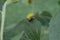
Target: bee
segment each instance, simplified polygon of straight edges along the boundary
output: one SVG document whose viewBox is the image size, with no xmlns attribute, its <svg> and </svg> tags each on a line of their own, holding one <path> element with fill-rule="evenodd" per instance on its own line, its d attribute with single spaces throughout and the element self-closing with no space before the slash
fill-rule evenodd
<svg viewBox="0 0 60 40">
<path fill-rule="evenodd" d="M 34 20 L 34 14 L 33 13 L 29 13 L 27 16 L 27 20 L 30 22 Z"/>
</svg>

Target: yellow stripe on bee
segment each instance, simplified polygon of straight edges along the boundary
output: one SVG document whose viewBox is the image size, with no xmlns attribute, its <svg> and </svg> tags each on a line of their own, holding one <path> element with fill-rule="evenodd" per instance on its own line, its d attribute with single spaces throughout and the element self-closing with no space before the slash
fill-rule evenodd
<svg viewBox="0 0 60 40">
<path fill-rule="evenodd" d="M 32 13 L 30 13 L 27 15 L 27 19 L 29 19 L 35 15 Z"/>
</svg>

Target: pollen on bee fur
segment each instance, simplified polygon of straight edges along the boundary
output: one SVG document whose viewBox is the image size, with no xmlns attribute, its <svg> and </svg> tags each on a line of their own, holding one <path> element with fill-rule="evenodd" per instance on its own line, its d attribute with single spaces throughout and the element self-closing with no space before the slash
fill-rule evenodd
<svg viewBox="0 0 60 40">
<path fill-rule="evenodd" d="M 33 21 L 34 17 L 33 13 L 29 13 L 27 16 L 27 18 L 29 22 Z"/>
</svg>

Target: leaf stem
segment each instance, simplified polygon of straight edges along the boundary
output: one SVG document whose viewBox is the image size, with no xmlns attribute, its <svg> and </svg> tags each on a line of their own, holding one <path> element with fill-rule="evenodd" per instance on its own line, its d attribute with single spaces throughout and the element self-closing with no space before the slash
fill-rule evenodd
<svg viewBox="0 0 60 40">
<path fill-rule="evenodd" d="M 5 16 L 6 11 L 5 8 L 6 10 L 7 1 L 6 1 L 3 6 L 2 9 L 1 16 L 2 14 L 1 26 L 1 40 L 3 40 L 3 36 L 4 28 Z"/>
</svg>

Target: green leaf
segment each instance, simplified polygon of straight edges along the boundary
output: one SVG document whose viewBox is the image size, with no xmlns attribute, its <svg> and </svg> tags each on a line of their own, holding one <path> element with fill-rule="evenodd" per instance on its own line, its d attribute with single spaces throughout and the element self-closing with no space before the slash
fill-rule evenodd
<svg viewBox="0 0 60 40">
<path fill-rule="evenodd" d="M 11 38 L 12 38 L 18 35 L 21 33 L 21 31 L 26 30 L 24 28 L 27 27 L 28 30 L 29 26 L 35 29 L 37 27 L 38 30 L 38 27 L 42 27 L 39 24 L 41 23 L 38 20 L 35 20 L 34 22 L 31 23 L 27 22 L 28 20 L 27 21 L 25 20 L 26 19 L 26 16 L 28 13 L 31 13 L 33 9 L 34 10 L 34 12 L 42 12 L 46 10 L 46 11 L 49 11 L 54 16 L 58 12 L 60 7 L 57 2 L 58 0 L 48 0 L 48 1 L 47 0 L 36 0 L 34 1 L 34 4 L 31 4 L 28 6 L 25 5 L 25 4 L 22 4 L 21 0 L 17 1 L 17 2 L 14 2 L 8 5 L 7 5 L 7 7 L 6 7 L 5 30 L 4 30 L 4 40 L 11 40 Z M 27 38 L 26 40 L 28 40 Z M 34 7 L 32 8 L 32 7 Z M 38 17 L 39 18 L 39 17 Z M 43 19 L 44 19 L 44 18 Z M 25 20 L 25 21 L 24 20 Z M 27 22 L 27 23 L 26 23 Z M 28 23 L 28 24 L 27 23 Z M 38 26 L 39 25 L 39 26 Z M 35 31 L 34 31 L 35 32 Z"/>
<path fill-rule="evenodd" d="M 39 22 L 42 22 L 40 23 L 44 26 L 49 26 L 49 23 L 52 17 L 51 13 L 47 12 L 49 11 L 44 11 L 40 14 L 41 13 L 37 13 L 36 12 L 35 17 Z"/>
<path fill-rule="evenodd" d="M 22 39 L 20 40 L 40 40 L 41 27 L 41 23 L 37 20 L 35 18 L 32 22 L 28 22 L 28 21 L 29 20 L 25 21 L 25 26 L 26 24 L 25 28 L 25 32 L 26 32 Z"/>
<path fill-rule="evenodd" d="M 24 31 L 21 32 L 21 33 L 16 36 L 11 39 L 13 40 L 20 40 L 22 37 L 24 33 Z"/>
<path fill-rule="evenodd" d="M 60 12 L 59 12 L 55 15 L 56 16 L 52 18 L 50 24 L 49 30 L 50 34 L 49 32 L 50 38 L 48 39 L 53 40 L 60 40 Z"/>
<path fill-rule="evenodd" d="M 6 30 L 8 29 L 5 30 L 4 35 L 4 40 L 11 40 L 11 38 L 21 33 L 21 31 L 25 31 L 27 28 L 31 30 L 32 27 L 32 29 L 37 31 L 38 27 L 39 29 L 39 31 L 41 26 L 39 21 L 37 20 L 36 20 L 32 22 L 28 22 L 30 21 L 23 19 L 25 20 L 20 21 L 22 22 L 17 23 L 17 25 L 13 28 Z M 37 25 L 36 26 L 36 24 L 37 24 Z M 29 25 L 30 25 L 30 26 L 29 27 Z M 26 28 L 26 29 L 25 30 L 25 28 Z"/>
</svg>

